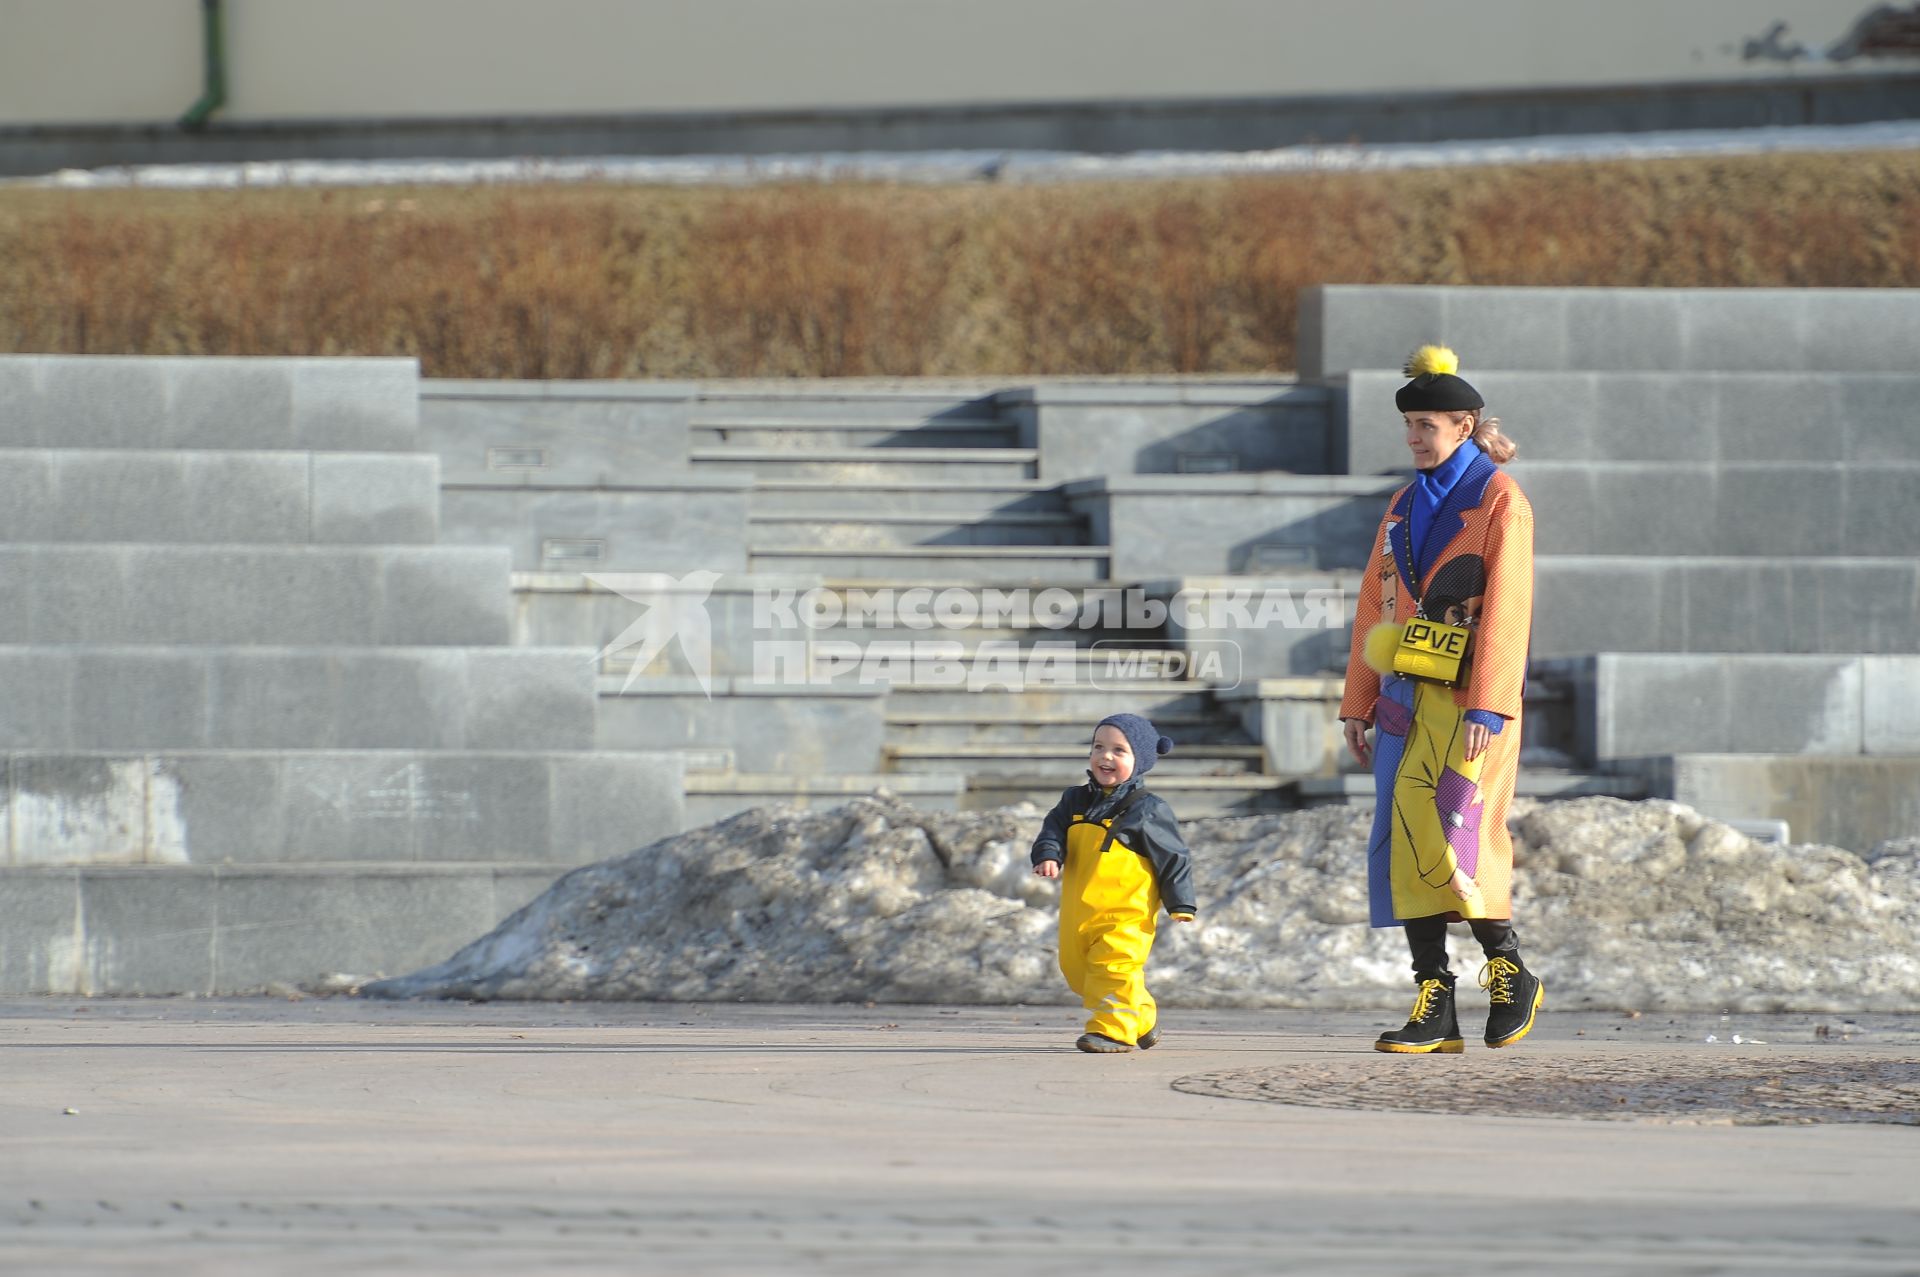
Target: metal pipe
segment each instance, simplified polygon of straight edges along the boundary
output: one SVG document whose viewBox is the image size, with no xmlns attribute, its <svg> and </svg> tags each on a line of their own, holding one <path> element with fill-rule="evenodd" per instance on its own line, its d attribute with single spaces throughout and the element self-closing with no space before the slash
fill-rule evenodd
<svg viewBox="0 0 1920 1277">
<path fill-rule="evenodd" d="M 204 42 L 204 86 L 202 96 L 193 103 L 179 121 L 179 127 L 188 131 L 204 130 L 211 116 L 226 103 L 226 75 L 225 70 L 223 17 L 221 0 L 201 0 Z"/>
</svg>

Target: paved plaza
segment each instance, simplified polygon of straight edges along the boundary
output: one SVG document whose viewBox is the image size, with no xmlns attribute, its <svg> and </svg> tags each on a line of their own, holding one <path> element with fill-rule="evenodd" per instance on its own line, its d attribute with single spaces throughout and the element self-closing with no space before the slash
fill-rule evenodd
<svg viewBox="0 0 1920 1277">
<path fill-rule="evenodd" d="M 1150 1053 L 1095 1058 L 1071 1050 L 1078 1017 L 1068 1008 L 398 1003 L 268 999 L 0 1002 L 0 1273 L 877 1273 L 1920 1273 L 1920 1017 L 1549 1014 L 1521 1048 L 1453 1057 L 1379 1057 L 1366 1044 L 1392 1015 L 1168 1011 L 1164 1044 Z"/>
</svg>

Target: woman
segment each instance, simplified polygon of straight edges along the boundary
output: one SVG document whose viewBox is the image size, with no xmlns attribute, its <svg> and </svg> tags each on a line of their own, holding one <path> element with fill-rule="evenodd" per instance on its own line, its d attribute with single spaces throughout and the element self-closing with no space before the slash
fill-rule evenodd
<svg viewBox="0 0 1920 1277">
<path fill-rule="evenodd" d="M 1545 998 L 1542 983 L 1522 962 L 1510 915 L 1512 851 L 1505 820 L 1516 783 L 1532 599 L 1532 511 L 1517 483 L 1497 467 L 1516 453 L 1447 349 L 1429 346 L 1417 351 L 1405 370 L 1412 379 L 1396 396 L 1418 476 L 1391 499 L 1361 591 L 1341 713 L 1347 745 L 1358 761 L 1375 769 L 1377 805 L 1368 854 L 1372 926 L 1404 926 L 1418 990 L 1409 1023 L 1378 1038 L 1376 1050 L 1401 1053 L 1462 1052 L 1446 944 L 1448 922 L 1466 920 L 1488 958 L 1480 979 L 1491 1001 L 1484 1039 L 1489 1047 L 1509 1046 L 1527 1035 Z M 1464 644 L 1465 662 L 1456 672 L 1396 673 L 1395 664 L 1416 668 L 1401 646 L 1409 621 L 1464 626 L 1464 635 L 1417 624 L 1411 639 L 1444 649 Z"/>
</svg>

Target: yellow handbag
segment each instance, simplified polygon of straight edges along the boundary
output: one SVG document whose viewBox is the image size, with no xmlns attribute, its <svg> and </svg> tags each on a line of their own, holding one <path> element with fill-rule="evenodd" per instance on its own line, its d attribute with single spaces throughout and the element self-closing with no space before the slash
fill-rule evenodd
<svg viewBox="0 0 1920 1277">
<path fill-rule="evenodd" d="M 1392 667 L 1396 673 L 1432 680 L 1447 686 L 1454 686 L 1460 683 L 1471 640 L 1471 630 L 1464 626 L 1457 626 L 1415 617 L 1407 623 L 1394 653 Z"/>
</svg>

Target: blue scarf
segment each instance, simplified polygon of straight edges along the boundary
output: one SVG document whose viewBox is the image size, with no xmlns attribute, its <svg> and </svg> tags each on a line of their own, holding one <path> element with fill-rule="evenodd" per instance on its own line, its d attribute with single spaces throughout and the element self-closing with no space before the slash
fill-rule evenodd
<svg viewBox="0 0 1920 1277">
<path fill-rule="evenodd" d="M 1426 539 L 1436 513 L 1455 484 L 1470 465 L 1483 454 L 1476 443 L 1469 437 L 1441 464 L 1431 469 L 1417 471 L 1409 517 L 1409 546 L 1417 574 L 1423 576 L 1430 561 L 1426 553 Z"/>
</svg>

